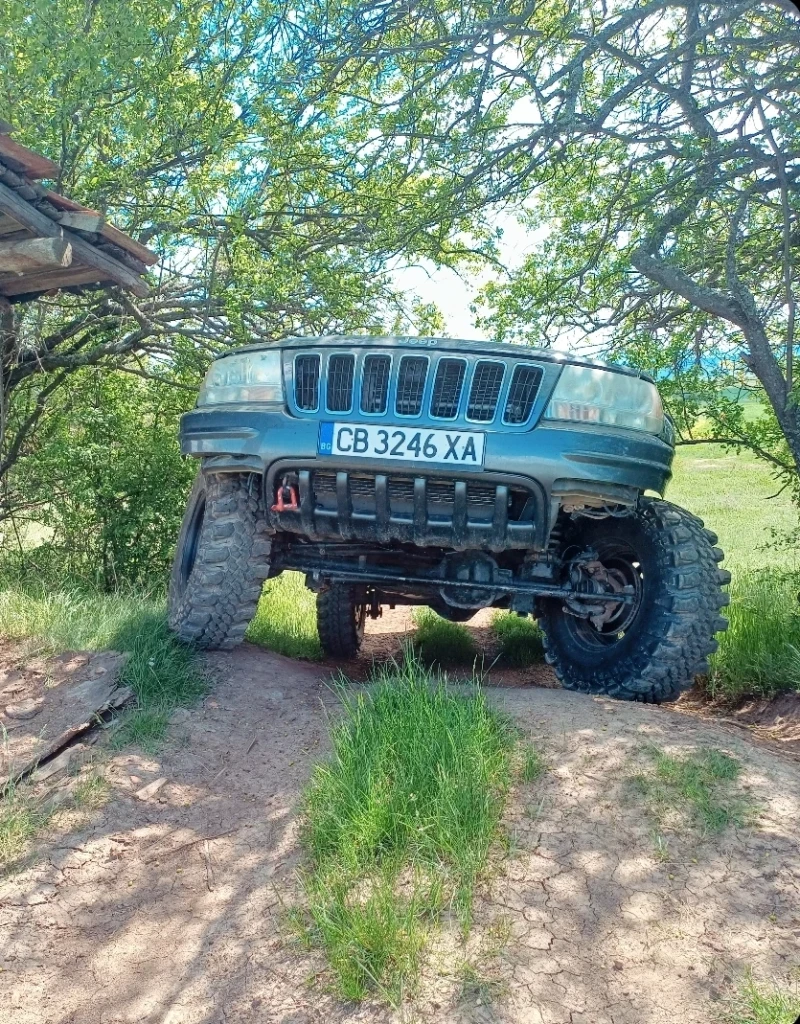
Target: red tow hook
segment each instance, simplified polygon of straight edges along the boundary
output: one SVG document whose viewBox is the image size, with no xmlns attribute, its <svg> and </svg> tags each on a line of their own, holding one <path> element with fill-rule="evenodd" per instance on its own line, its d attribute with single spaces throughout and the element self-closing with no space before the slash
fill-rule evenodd
<svg viewBox="0 0 800 1024">
<path fill-rule="evenodd" d="M 299 505 L 297 491 L 294 485 L 287 484 L 283 484 L 277 489 L 276 502 L 271 508 L 272 512 L 295 511 L 299 510 Z"/>
</svg>

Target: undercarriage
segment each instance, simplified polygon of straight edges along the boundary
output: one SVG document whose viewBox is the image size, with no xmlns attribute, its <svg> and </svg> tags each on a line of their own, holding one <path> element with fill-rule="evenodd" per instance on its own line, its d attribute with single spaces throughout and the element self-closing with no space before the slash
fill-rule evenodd
<svg viewBox="0 0 800 1024">
<path fill-rule="evenodd" d="M 567 613 L 600 622 L 615 616 L 624 605 L 634 605 L 637 588 L 618 570 L 604 566 L 593 549 L 574 550 L 566 561 L 558 551 L 540 556 L 512 551 L 496 558 L 484 551 L 454 551 L 398 545 L 381 548 L 361 544 L 301 542 L 282 536 L 273 543 L 272 566 L 276 575 L 286 569 L 304 572 L 309 589 L 318 592 L 335 585 L 351 586 L 370 614 L 377 616 L 381 605 L 428 605 L 446 618 L 463 619 L 465 612 L 487 607 L 506 608 L 523 615 L 533 613 L 537 599 L 559 600 Z"/>
</svg>

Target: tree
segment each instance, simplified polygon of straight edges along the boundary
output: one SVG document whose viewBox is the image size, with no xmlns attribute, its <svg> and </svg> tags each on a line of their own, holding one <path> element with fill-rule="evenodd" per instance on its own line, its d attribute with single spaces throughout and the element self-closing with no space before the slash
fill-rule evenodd
<svg viewBox="0 0 800 1024">
<path fill-rule="evenodd" d="M 754 436 L 730 402 L 718 401 L 711 408 L 729 439 L 753 445 L 796 485 L 800 471 L 800 420 L 796 360 L 796 255 L 800 232 L 800 114 L 798 69 L 800 26 L 795 5 L 788 2 L 664 0 L 502 2 L 458 4 L 429 0 L 420 4 L 373 4 L 351 7 L 347 38 L 320 40 L 315 60 L 327 66 L 333 87 L 346 90 L 351 67 L 369 65 L 392 99 L 375 104 L 440 166 L 451 166 L 454 203 L 516 204 L 538 240 L 533 253 L 507 285 L 487 289 L 488 323 L 498 337 L 519 336 L 542 343 L 566 334 L 595 336 L 603 348 L 645 360 L 657 369 L 691 360 L 697 385 L 689 397 L 696 405 L 702 368 L 723 368 L 731 381 L 762 388 L 775 420 Z M 351 64 L 336 56 L 346 43 Z"/>
<path fill-rule="evenodd" d="M 415 162 L 401 145 L 375 145 L 371 112 L 350 106 L 345 96 L 316 89 L 313 72 L 303 76 L 308 96 L 299 95 L 299 61 L 305 30 L 294 10 L 253 0 L 169 0 L 97 0 L 85 5 L 66 0 L 0 0 L 0 115 L 17 126 L 16 138 L 58 161 L 63 169 L 56 186 L 155 248 L 161 257 L 150 298 L 138 302 L 114 289 L 77 296 L 61 295 L 4 315 L 0 328 L 0 519 L 30 502 L 15 482 L 14 466 L 35 452 L 55 423 L 48 410 L 67 414 L 58 394 L 70 395 L 69 377 L 89 366 L 175 381 L 193 389 L 212 355 L 233 344 L 345 329 L 375 331 L 398 321 L 409 331 L 432 313 L 405 302 L 392 285 L 389 262 L 416 253 L 454 260 L 459 247 L 449 241 L 460 222 L 437 203 L 438 176 Z"/>
</svg>

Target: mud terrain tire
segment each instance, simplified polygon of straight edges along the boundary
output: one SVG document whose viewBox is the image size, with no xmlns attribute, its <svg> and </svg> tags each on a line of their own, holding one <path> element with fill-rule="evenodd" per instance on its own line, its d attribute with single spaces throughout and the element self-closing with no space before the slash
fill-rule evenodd
<svg viewBox="0 0 800 1024">
<path fill-rule="evenodd" d="M 229 649 L 240 643 L 255 612 L 265 579 L 269 572 L 270 539 L 261 494 L 261 478 L 256 474 L 204 474 L 200 472 L 196 480 L 188 501 L 177 544 L 169 588 L 168 615 L 169 626 L 182 641 L 204 649 Z"/>
<path fill-rule="evenodd" d="M 622 565 L 623 552 L 633 553 L 633 569 L 641 578 L 641 598 L 635 615 L 623 632 L 601 634 L 586 621 L 567 614 L 557 600 L 540 601 L 538 616 L 545 638 L 546 657 L 565 688 L 628 700 L 656 703 L 673 700 L 692 684 L 696 675 L 708 672 L 707 657 L 719 647 L 713 635 L 727 628 L 727 621 L 719 612 L 730 600 L 721 587 L 730 582 L 730 573 L 717 567 L 725 555 L 716 545 L 718 538 L 696 516 L 663 500 L 644 498 L 635 517 L 577 521 L 564 543 L 596 549 L 604 565 L 617 558 Z"/>
<path fill-rule="evenodd" d="M 357 655 L 363 641 L 366 606 L 357 602 L 354 587 L 343 584 L 333 584 L 317 595 L 317 625 L 321 644 L 326 654 L 332 657 L 348 659 Z"/>
</svg>

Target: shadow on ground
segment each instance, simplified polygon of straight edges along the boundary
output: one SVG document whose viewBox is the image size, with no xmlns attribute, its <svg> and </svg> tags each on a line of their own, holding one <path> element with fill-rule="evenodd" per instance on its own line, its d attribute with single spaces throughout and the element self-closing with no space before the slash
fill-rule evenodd
<svg viewBox="0 0 800 1024">
<path fill-rule="evenodd" d="M 447 925 L 435 941 L 414 1011 L 419 1020 L 540 1024 L 707 1024 L 744 967 L 764 976 L 783 977 L 800 962 L 800 862 L 796 824 L 800 817 L 800 767 L 703 722 L 665 710 L 592 699 L 556 690 L 494 690 L 494 697 L 544 749 L 551 771 L 516 794 L 507 818 L 513 846 L 478 898 L 474 932 L 466 943 Z M 107 765 L 115 797 L 80 834 L 45 836 L 29 866 L 0 883 L 0 964 L 7 1024 L 237 1024 L 386 1021 L 395 1019 L 391 1011 L 376 1005 L 341 1005 L 327 990 L 322 961 L 288 941 L 283 914 L 297 896 L 297 800 L 314 762 L 326 753 L 327 717 L 336 706 L 322 670 L 247 646 L 208 658 L 219 681 L 200 708 L 177 715 L 168 744 L 157 760 L 126 751 Z M 650 823 L 625 780 L 643 744 L 653 742 L 684 750 L 708 743 L 728 749 L 745 762 L 745 782 L 764 808 L 759 827 L 713 839 L 675 840 L 664 863 L 655 856 Z M 168 779 L 156 797 L 144 803 L 133 796 L 147 781 Z M 465 961 L 487 984 L 462 985 Z"/>
</svg>

